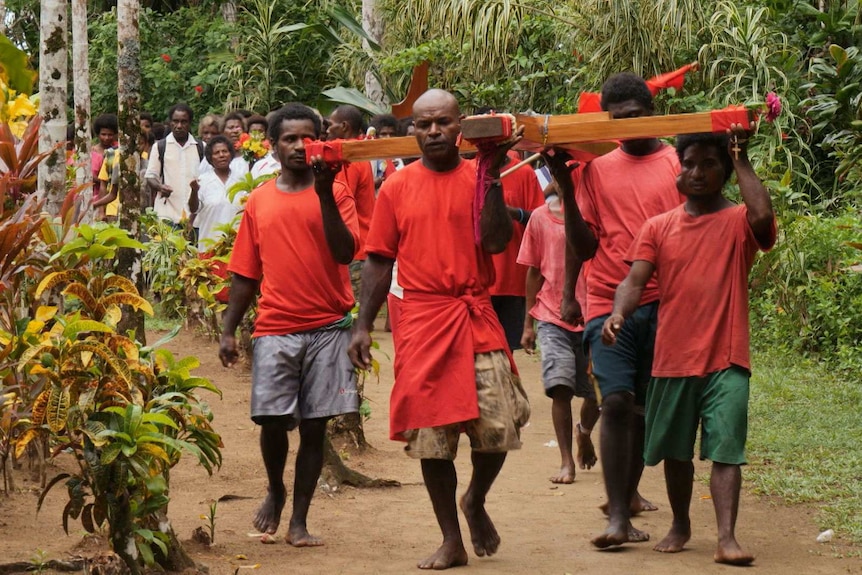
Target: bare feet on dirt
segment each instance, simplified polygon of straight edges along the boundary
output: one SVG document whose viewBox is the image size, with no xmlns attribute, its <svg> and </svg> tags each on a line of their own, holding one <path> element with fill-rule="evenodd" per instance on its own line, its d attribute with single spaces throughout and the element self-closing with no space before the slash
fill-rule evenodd
<svg viewBox="0 0 862 575">
<path fill-rule="evenodd" d="M 286 496 L 286 491 L 283 483 L 278 490 L 270 489 L 265 499 L 257 511 L 254 518 L 253 523 L 254 527 L 261 533 L 275 534 L 278 529 L 283 508 L 285 504 Z"/>
<path fill-rule="evenodd" d="M 630 515 L 633 517 L 645 512 L 649 512 L 658 510 L 658 507 L 644 498 L 638 493 L 636 493 L 630 505 Z M 604 515 L 609 516 L 609 506 L 608 501 L 598 507 Z"/>
<path fill-rule="evenodd" d="M 716 553 L 714 555 L 714 561 L 718 563 L 739 566 L 744 566 L 749 565 L 754 562 L 755 558 L 753 555 L 743 550 L 735 539 L 731 539 L 727 541 L 719 541 Z"/>
<path fill-rule="evenodd" d="M 425 569 L 442 570 L 454 567 L 467 565 L 468 561 L 468 554 L 461 541 L 444 542 L 438 550 L 430 556 L 421 561 L 417 565 L 419 569 Z"/>
<path fill-rule="evenodd" d="M 291 525 L 285 538 L 286 542 L 294 547 L 315 547 L 324 545 L 324 541 L 320 538 L 312 535 L 308 532 L 306 527 L 301 525 Z"/>
<path fill-rule="evenodd" d="M 556 484 L 570 484 L 574 483 L 575 477 L 575 470 L 574 465 L 564 464 L 561 468 L 559 474 L 556 475 L 549 478 L 550 482 Z"/>
<path fill-rule="evenodd" d="M 625 523 L 611 523 L 605 531 L 591 540 L 591 544 L 600 549 L 604 549 L 613 546 L 621 545 L 629 541 L 629 530 L 631 527 L 630 523 L 626 521 Z"/>
<path fill-rule="evenodd" d="M 639 492 L 637 492 L 630 507 L 631 515 L 634 516 L 644 512 L 649 512 L 658 510 L 657 506 L 644 498 Z"/>
<path fill-rule="evenodd" d="M 501 540 L 492 521 L 486 511 L 483 504 L 477 505 L 472 499 L 468 490 L 461 499 L 460 503 L 460 507 L 466 518 L 471 535 L 471 539 L 476 555 L 480 557 L 493 555 L 498 550 Z"/>
<path fill-rule="evenodd" d="M 666 536 L 654 546 L 654 550 L 663 553 L 676 553 L 680 552 L 684 549 L 684 545 L 688 542 L 691 536 L 690 524 L 682 525 L 674 524 Z"/>
<path fill-rule="evenodd" d="M 581 470 L 590 469 L 597 463 L 596 451 L 592 442 L 590 434 L 583 432 L 579 422 L 576 427 L 576 436 L 577 454 L 576 458 L 578 466 Z"/>
<path fill-rule="evenodd" d="M 645 542 L 650 540 L 650 536 L 647 532 L 640 530 L 636 528 L 629 522 L 628 532 L 629 542 L 636 543 Z"/>
</svg>

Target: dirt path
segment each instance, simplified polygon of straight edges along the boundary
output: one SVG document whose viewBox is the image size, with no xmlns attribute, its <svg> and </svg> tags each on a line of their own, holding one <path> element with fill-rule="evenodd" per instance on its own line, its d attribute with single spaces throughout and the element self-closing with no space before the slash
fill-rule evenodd
<svg viewBox="0 0 862 575">
<path fill-rule="evenodd" d="M 365 387 L 372 404 L 372 418 L 366 423 L 366 434 L 376 450 L 350 459 L 348 465 L 367 474 L 401 481 L 401 488 L 370 490 L 343 489 L 329 495 L 318 490 L 310 512 L 309 530 L 326 539 L 326 547 L 297 550 L 283 543 L 265 546 L 250 536 L 251 517 L 266 489 L 256 430 L 248 417 L 250 375 L 242 369 L 226 370 L 217 362 L 216 345 L 184 333 L 168 345 L 175 353 L 198 356 L 204 364 L 197 374 L 211 378 L 224 392 L 224 399 L 211 398 L 216 427 L 224 436 L 224 466 L 210 479 L 188 461 L 172 472 L 171 521 L 182 539 L 188 539 L 209 508 L 209 501 L 228 495 L 240 497 L 218 504 L 215 546 L 207 548 L 187 543 L 196 560 L 208 566 L 212 575 L 233 575 L 239 566 L 261 565 L 254 573 L 270 574 L 343 573 L 414 573 L 416 561 L 433 551 L 439 543 L 439 534 L 421 478 L 418 463 L 401 454 L 401 445 L 387 440 L 388 394 L 392 384 L 391 362 L 378 352 L 382 367 L 380 383 L 370 382 Z M 554 486 L 547 480 L 559 464 L 557 448 L 544 446 L 553 438 L 549 401 L 541 391 L 539 362 L 519 352 L 516 358 L 533 405 L 533 418 L 523 434 L 524 448 L 511 454 L 487 504 L 503 540 L 499 553 L 491 558 L 470 557 L 470 565 L 461 571 L 478 574 L 521 573 L 561 574 L 578 572 L 615 574 L 725 573 L 732 569 L 712 563 L 715 527 L 711 502 L 705 482 L 696 481 L 692 506 L 693 536 L 686 552 L 671 556 L 654 553 L 649 544 L 633 544 L 608 552 L 595 551 L 588 540 L 606 526 L 597 506 L 605 500 L 600 469 L 579 473 L 574 485 Z M 803 507 L 788 508 L 746 495 L 742 501 L 738 536 L 757 555 L 757 572 L 783 574 L 791 566 L 794 572 L 813 574 L 862 573 L 862 559 L 837 557 L 859 552 L 859 548 L 818 544 L 811 510 Z M 34 518 L 36 494 L 26 489 L 7 499 L 0 498 L 0 561 L 29 560 L 38 548 L 57 559 L 80 542 L 82 528 L 75 526 L 66 538 L 59 523 L 66 495 L 59 488 L 50 495 L 40 515 Z M 671 521 L 661 471 L 655 467 L 646 470 L 640 491 L 662 509 L 635 520 L 636 526 L 649 532 L 655 541 L 663 536 Z M 458 466 L 462 491 L 470 472 L 468 444 L 462 441 Z M 392 357 L 389 334 L 377 334 L 383 351 Z M 292 443 L 286 482 L 291 486 L 294 448 Z M 707 468 L 701 464 L 697 469 L 700 478 Z"/>
</svg>

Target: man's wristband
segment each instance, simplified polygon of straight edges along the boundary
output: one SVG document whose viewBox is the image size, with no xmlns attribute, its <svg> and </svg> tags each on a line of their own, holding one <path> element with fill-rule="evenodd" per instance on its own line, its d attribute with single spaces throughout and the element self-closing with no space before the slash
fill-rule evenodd
<svg viewBox="0 0 862 575">
<path fill-rule="evenodd" d="M 520 208 L 517 208 L 517 215 L 518 213 L 517 221 L 523 225 L 527 224 L 529 220 L 527 213 L 524 209 Z"/>
</svg>

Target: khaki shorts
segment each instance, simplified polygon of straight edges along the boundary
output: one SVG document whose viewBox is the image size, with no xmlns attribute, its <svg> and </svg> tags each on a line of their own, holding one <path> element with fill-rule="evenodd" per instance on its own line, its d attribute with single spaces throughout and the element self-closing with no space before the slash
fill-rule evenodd
<svg viewBox="0 0 862 575">
<path fill-rule="evenodd" d="M 459 437 L 462 430 L 469 436 L 472 450 L 487 453 L 499 453 L 521 448 L 520 430 L 529 419 L 530 406 L 519 377 L 512 373 L 507 355 L 503 351 L 475 354 L 476 387 L 480 415 L 478 419 L 443 426 L 404 431 L 402 435 L 408 442 L 405 450 L 410 457 L 418 459 L 433 459 L 454 460 L 457 453 Z"/>
</svg>

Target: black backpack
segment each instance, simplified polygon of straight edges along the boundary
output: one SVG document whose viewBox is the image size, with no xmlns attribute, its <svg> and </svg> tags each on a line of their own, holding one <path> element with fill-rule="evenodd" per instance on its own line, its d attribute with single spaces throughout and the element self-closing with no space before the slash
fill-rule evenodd
<svg viewBox="0 0 862 575">
<path fill-rule="evenodd" d="M 164 157 L 166 149 L 166 138 L 158 140 L 157 144 L 158 154 L 161 162 L 160 165 L 160 181 L 164 184 Z M 201 162 L 204 157 L 204 144 L 200 140 L 196 140 L 196 145 Z"/>
</svg>

